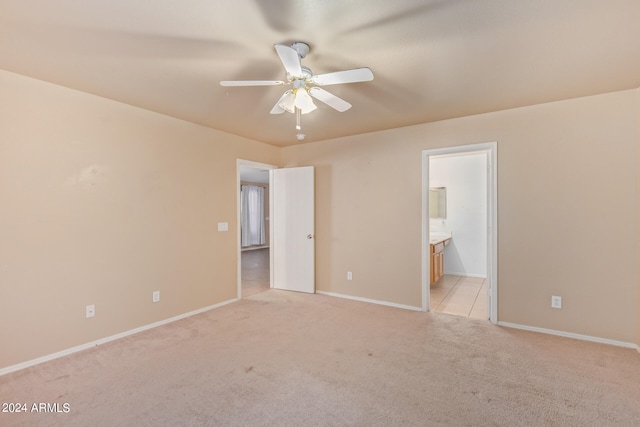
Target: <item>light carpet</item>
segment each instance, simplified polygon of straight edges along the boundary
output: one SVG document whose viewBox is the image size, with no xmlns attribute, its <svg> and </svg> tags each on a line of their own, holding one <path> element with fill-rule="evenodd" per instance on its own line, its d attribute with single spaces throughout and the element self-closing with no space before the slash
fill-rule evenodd
<svg viewBox="0 0 640 427">
<path fill-rule="evenodd" d="M 0 377 L 0 402 L 48 403 L 68 406 L 68 413 L 0 413 L 0 425 L 121 426 L 569 426 L 640 426 L 640 355 L 636 350 L 499 327 L 483 321 L 442 314 L 422 313 L 325 296 L 270 290 L 244 299 L 239 302 L 40 365 Z"/>
</svg>

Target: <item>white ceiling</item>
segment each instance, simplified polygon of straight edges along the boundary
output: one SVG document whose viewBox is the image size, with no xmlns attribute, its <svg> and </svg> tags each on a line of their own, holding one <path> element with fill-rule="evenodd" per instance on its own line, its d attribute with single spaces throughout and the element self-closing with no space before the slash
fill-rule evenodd
<svg viewBox="0 0 640 427">
<path fill-rule="evenodd" d="M 284 80 L 284 71 L 272 45 L 300 40 L 311 44 L 311 52 L 302 62 L 317 74 L 368 66 L 374 71 L 375 81 L 324 87 L 354 105 L 350 110 L 341 114 L 324 105 L 301 119 L 308 142 L 576 97 L 640 87 L 640 0 L 262 0 L 82 0 L 0 0 L 0 68 L 279 146 L 297 144 L 294 114 L 272 115 L 268 113 L 283 92 L 283 87 L 220 87 L 219 80 L 256 79 Z"/>
</svg>

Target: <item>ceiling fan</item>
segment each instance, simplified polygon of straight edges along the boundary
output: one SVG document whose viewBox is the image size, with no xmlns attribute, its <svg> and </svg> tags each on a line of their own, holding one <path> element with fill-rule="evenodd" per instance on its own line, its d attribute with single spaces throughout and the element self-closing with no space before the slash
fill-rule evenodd
<svg viewBox="0 0 640 427">
<path fill-rule="evenodd" d="M 309 113 L 317 108 L 312 98 L 316 99 L 342 113 L 353 106 L 346 101 L 330 93 L 319 86 L 370 81 L 374 78 L 371 70 L 367 67 L 315 75 L 309 68 L 301 65 L 301 59 L 308 54 L 310 49 L 308 44 L 301 42 L 295 42 L 290 46 L 275 44 L 275 49 L 286 71 L 286 81 L 262 80 L 224 81 L 219 82 L 223 86 L 262 86 L 291 85 L 292 89 L 287 89 L 271 110 L 270 114 L 281 114 L 285 112 L 296 113 L 298 117 L 296 129 L 300 129 L 299 115 Z"/>
</svg>

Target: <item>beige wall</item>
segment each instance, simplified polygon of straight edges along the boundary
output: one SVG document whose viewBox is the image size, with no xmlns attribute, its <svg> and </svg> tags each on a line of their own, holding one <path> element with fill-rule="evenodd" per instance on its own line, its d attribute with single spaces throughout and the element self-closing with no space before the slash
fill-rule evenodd
<svg viewBox="0 0 640 427">
<path fill-rule="evenodd" d="M 236 158 L 279 164 L 279 149 L 80 92 L 0 71 L 0 274 L 0 368 L 23 362 L 237 297 Z M 96 318 L 85 319 L 85 305 L 96 304 Z M 217 233 L 217 222 L 229 222 L 230 232 Z M 161 302 L 152 304 L 151 295 L 153 290 L 161 290 Z"/>
<path fill-rule="evenodd" d="M 285 148 L 282 159 L 285 166 L 316 165 L 316 242 L 317 288 L 324 291 L 414 306 L 421 306 L 421 152 L 426 149 L 498 141 L 498 219 L 499 321 L 569 332 L 631 343 L 638 340 L 639 279 L 638 274 L 638 132 L 639 92 L 634 90 L 523 108 Z M 563 309 L 550 309 L 551 295 L 563 296 Z M 346 271 L 353 271 L 353 281 L 346 281 Z"/>
</svg>

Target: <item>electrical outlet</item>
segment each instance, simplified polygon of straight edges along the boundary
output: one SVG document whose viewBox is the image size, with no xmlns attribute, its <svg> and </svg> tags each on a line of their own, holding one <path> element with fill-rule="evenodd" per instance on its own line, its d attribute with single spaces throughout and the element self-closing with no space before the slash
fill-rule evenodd
<svg viewBox="0 0 640 427">
<path fill-rule="evenodd" d="M 94 317 L 95 315 L 95 305 L 87 305 L 86 308 L 86 318 Z"/>
<path fill-rule="evenodd" d="M 561 309 L 562 307 L 562 297 L 560 296 L 552 296 L 551 301 L 551 306 L 552 308 Z"/>
<path fill-rule="evenodd" d="M 352 280 L 353 278 L 352 272 L 348 271 L 350 272 L 347 272 L 347 280 Z"/>
<path fill-rule="evenodd" d="M 155 303 L 160 301 L 160 291 L 154 291 L 152 294 L 152 302 Z"/>
</svg>

